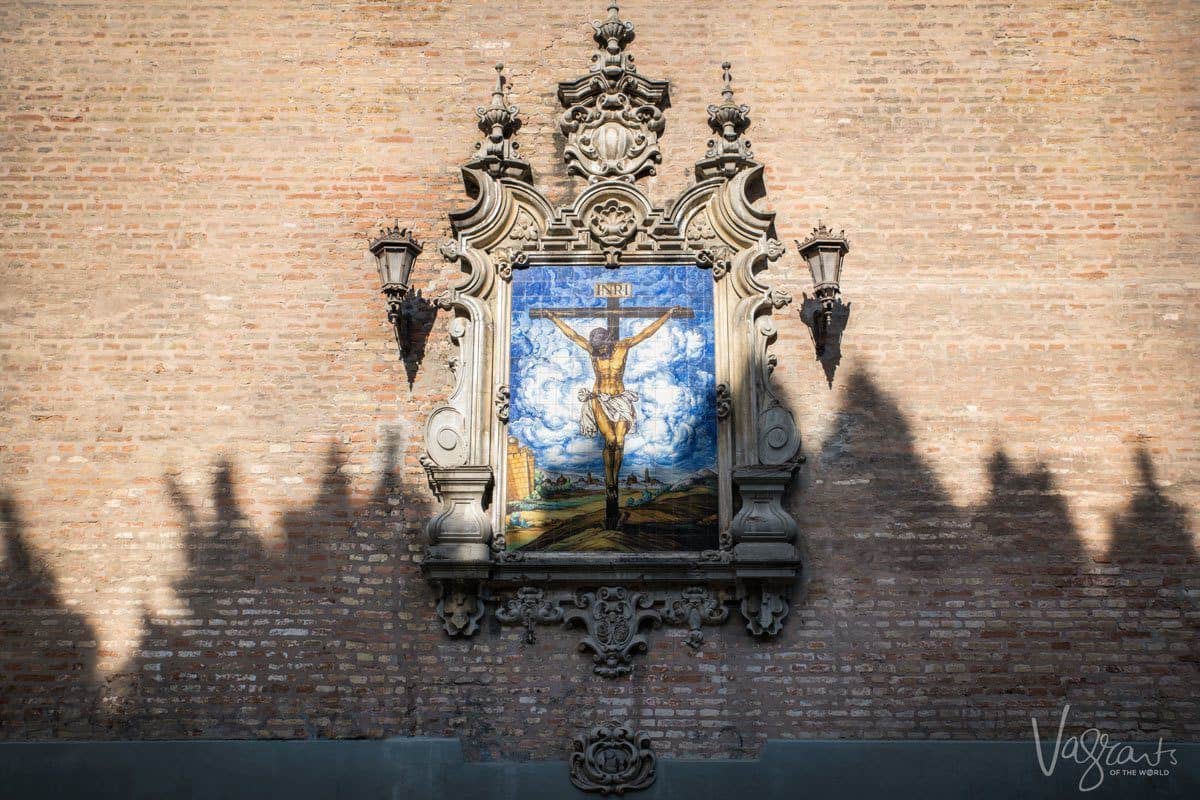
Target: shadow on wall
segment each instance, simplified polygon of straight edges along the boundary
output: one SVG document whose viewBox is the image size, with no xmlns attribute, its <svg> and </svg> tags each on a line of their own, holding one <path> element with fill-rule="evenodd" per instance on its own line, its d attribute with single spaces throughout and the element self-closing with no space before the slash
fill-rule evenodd
<svg viewBox="0 0 1200 800">
<path fill-rule="evenodd" d="M 235 495 L 236 472 L 227 460 L 216 465 L 210 513 L 202 513 L 196 501 L 168 475 L 165 490 L 183 525 L 187 573 L 173 586 L 183 606 L 170 616 L 145 615 L 141 642 L 128 669 L 112 678 L 101 704 L 93 633 L 82 618 L 63 607 L 49 574 L 26 549 L 16 505 L 8 498 L 3 506 L 7 555 L 4 563 L 2 621 L 3 738 L 114 736 L 122 738 L 382 736 L 402 732 L 408 723 L 404 695 L 412 688 L 395 627 L 401 601 L 396 589 L 397 573 L 411 567 L 400 531 L 428 513 L 425 496 L 401 488 L 396 467 L 396 440 L 387 442 L 385 469 L 369 500 L 355 505 L 337 448 L 329 449 L 319 493 L 309 508 L 287 512 L 280 520 L 285 539 L 279 549 L 269 549 L 241 511 Z"/>
<path fill-rule="evenodd" d="M 3 603 L 0 619 L 0 733 L 0 738 L 65 738 L 88 735 L 92 728 L 92 717 L 98 695 L 96 639 L 94 631 L 83 617 L 65 606 L 59 594 L 56 580 L 47 565 L 28 548 L 24 525 L 15 499 L 6 492 L 0 492 L 0 521 L 3 525 L 4 562 L 0 574 L 0 597 Z"/>
<path fill-rule="evenodd" d="M 1125 657 L 1123 664 L 1110 665 L 1111 680 L 1122 688 L 1118 696 L 1130 698 L 1121 712 L 1162 720 L 1162 729 L 1181 730 L 1183 724 L 1190 724 L 1193 737 L 1200 736 L 1197 689 L 1200 684 L 1200 566 L 1188 525 L 1188 510 L 1165 496 L 1157 484 L 1153 463 L 1146 449 L 1139 448 L 1135 457 L 1139 488 L 1124 510 L 1109 521 L 1113 536 L 1107 556 L 1113 568 L 1112 596 L 1121 600 L 1130 614 L 1122 614 L 1119 606 L 1112 610 L 1118 617 L 1113 646 Z M 1161 668 L 1161 661 L 1177 662 L 1184 668 L 1168 671 Z"/>
<path fill-rule="evenodd" d="M 407 331 L 408 336 L 407 351 L 403 360 L 410 391 L 415 383 L 417 374 L 424 360 L 427 340 L 435 323 L 438 310 L 436 304 L 424 296 L 418 288 L 406 296 L 404 302 L 404 308 L 409 320 Z"/>
<path fill-rule="evenodd" d="M 1157 486 L 1147 450 L 1133 452 L 1140 488 L 1113 522 L 1110 550 L 1096 559 L 1083 549 L 1064 499 L 1046 465 L 1038 463 L 1022 470 L 1000 446 L 987 461 L 991 491 L 978 506 L 958 508 L 916 449 L 910 427 L 897 405 L 861 370 L 852 375 L 834 428 L 808 472 L 800 513 L 811 551 L 810 580 L 792 636 L 820 634 L 823 626 L 837 625 L 831 663 L 854 665 L 836 703 L 880 720 L 872 728 L 879 737 L 946 736 L 991 738 L 1028 736 L 1029 716 L 1055 714 L 1064 702 L 1072 703 L 1072 719 L 1116 734 L 1148 736 L 1200 736 L 1200 706 L 1187 688 L 1200 684 L 1200 561 L 1182 507 L 1169 501 Z"/>
<path fill-rule="evenodd" d="M 823 350 L 818 335 L 819 328 L 818 319 L 822 306 L 820 299 L 804 294 L 799 313 L 800 320 L 808 328 L 816 359 L 821 363 L 828 387 L 832 390 L 833 380 L 842 357 L 841 347 L 843 335 L 849 325 L 852 303 L 843 303 L 839 297 L 835 303 L 825 332 Z"/>
<path fill-rule="evenodd" d="M 663 753 L 750 755 L 766 738 L 1028 738 L 1030 715 L 1049 723 L 1064 701 L 1073 704 L 1072 722 L 1126 738 L 1200 737 L 1199 684 L 1200 564 L 1182 507 L 1170 501 L 1157 484 L 1149 452 L 1133 452 L 1138 488 L 1112 522 L 1112 548 L 1099 559 L 1084 551 L 1052 473 L 1042 464 L 1020 466 L 998 447 L 988 460 L 989 494 L 978 506 L 959 507 L 918 453 L 907 419 L 865 372 L 852 374 L 834 429 L 803 473 L 798 510 L 808 549 L 806 590 L 778 641 L 749 645 L 736 620 L 710 634 L 698 660 L 667 652 L 661 631 L 629 682 L 594 679 L 568 634 L 551 633 L 527 648 L 519 630 L 490 625 L 478 640 L 449 640 L 436 623 L 430 591 L 410 556 L 430 502 L 424 491 L 399 484 L 395 441 L 389 441 L 380 481 L 365 500 L 352 497 L 337 447 L 329 450 L 318 495 L 310 505 L 282 516 L 283 544 L 268 548 L 238 505 L 234 463 L 217 464 L 209 509 L 168 476 L 164 487 L 182 525 L 188 569 L 176 584 L 178 611 L 146 614 L 144 638 L 127 670 L 103 686 L 95 671 L 95 636 L 83 618 L 62 604 L 52 575 L 28 549 L 16 502 L 6 497 L 2 505 L 6 553 L 0 574 L 0 738 L 376 737 L 392 735 L 461 735 L 469 752 L 511 758 L 560 757 L 563 742 L 617 701 L 633 720 L 653 720 L 662 704 L 693 712 L 687 693 L 727 668 L 737 675 L 715 707 L 719 715 L 690 739 L 665 738 Z M 521 704 L 524 695 L 538 695 L 537 707 Z"/>
<path fill-rule="evenodd" d="M 287 512 L 280 521 L 285 538 L 280 549 L 268 551 L 239 508 L 234 492 L 235 474 L 229 462 L 219 463 L 214 482 L 212 519 L 202 520 L 191 497 L 168 476 L 166 490 L 184 525 L 188 572 L 174 589 L 187 604 L 186 619 L 146 618 L 138 663 L 118 714 L 123 736 L 296 737 L 382 736 L 403 729 L 403 693 L 411 691 L 408 673 L 397 654 L 396 619 L 400 601 L 394 589 L 400 553 L 388 517 L 424 515 L 424 502 L 401 491 L 395 465 L 396 441 L 387 442 L 385 468 L 373 495 L 359 508 L 351 500 L 349 483 L 341 470 L 343 458 L 334 446 L 329 449 L 318 494 L 308 509 Z"/>
</svg>

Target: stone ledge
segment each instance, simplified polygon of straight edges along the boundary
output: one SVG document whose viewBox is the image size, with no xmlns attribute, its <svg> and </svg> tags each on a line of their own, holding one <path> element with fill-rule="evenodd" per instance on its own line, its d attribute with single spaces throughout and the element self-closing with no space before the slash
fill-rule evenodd
<svg viewBox="0 0 1200 800">
<path fill-rule="evenodd" d="M 457 739 L 397 738 L 384 740 L 86 742 L 0 743 L 0 795 L 9 799 L 165 800 L 173 798 L 328 800 L 335 798 L 416 800 L 426 798 L 593 798 L 570 785 L 566 761 L 514 762 L 467 762 Z M 1052 777 L 1042 775 L 1031 742 L 771 740 L 755 760 L 659 760 L 657 781 L 646 790 L 628 795 L 639 800 L 724 800 L 753 791 L 755 799 L 922 797 L 928 800 L 940 798 L 1058 798 L 1075 796 L 1082 766 L 1060 760 Z M 1200 743 L 1163 745 L 1175 749 L 1178 762 L 1168 777 L 1106 777 L 1098 789 L 1078 796 L 1090 798 L 1179 798 L 1200 796 Z"/>
</svg>

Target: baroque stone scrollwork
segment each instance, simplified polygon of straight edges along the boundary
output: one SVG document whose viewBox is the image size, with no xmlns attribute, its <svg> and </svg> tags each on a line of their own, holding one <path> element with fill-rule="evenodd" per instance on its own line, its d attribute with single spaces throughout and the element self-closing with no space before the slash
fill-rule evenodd
<svg viewBox="0 0 1200 800">
<path fill-rule="evenodd" d="M 495 402 L 497 418 L 503 422 L 507 422 L 509 418 L 510 408 L 510 390 L 507 384 L 503 384 L 496 390 Z"/>
<path fill-rule="evenodd" d="M 517 556 L 520 554 L 508 554 L 506 536 L 504 531 L 501 527 L 494 532 L 492 540 L 489 545 L 493 559 L 498 559 L 502 560 L 510 556 Z"/>
<path fill-rule="evenodd" d="M 475 634 L 486 609 L 484 602 L 477 592 L 466 587 L 457 585 L 447 585 L 442 587 L 442 593 L 437 605 L 437 614 L 447 634 L 453 637 L 468 637 Z"/>
<path fill-rule="evenodd" d="M 693 586 L 683 590 L 680 596 L 668 605 L 663 616 L 673 624 L 688 625 L 689 631 L 684 643 L 694 651 L 699 650 L 705 640 L 701 628 L 702 624 L 722 624 L 728 618 L 729 609 L 723 605 L 722 601 L 704 586 Z"/>
<path fill-rule="evenodd" d="M 511 280 L 513 269 L 523 266 L 528 262 L 528 255 L 524 252 L 510 248 L 508 249 L 497 249 L 492 252 L 493 259 L 497 274 L 505 281 Z"/>
<path fill-rule="evenodd" d="M 597 726 L 574 739 L 569 765 L 570 781 L 583 791 L 617 795 L 650 787 L 656 777 L 656 760 L 649 736 L 643 732 L 636 732 L 630 723 L 613 720 Z"/>
<path fill-rule="evenodd" d="M 719 281 L 727 274 L 731 268 L 730 254 L 728 248 L 720 246 L 702 249 L 697 252 L 697 259 L 700 264 L 707 267 L 711 270 L 714 280 Z"/>
<path fill-rule="evenodd" d="M 540 228 L 527 211 L 519 208 L 516 219 L 507 236 L 499 243 L 491 247 L 488 251 L 498 276 L 505 281 L 511 280 L 514 269 L 522 268 L 528 265 L 528 253 L 524 248 L 537 242 L 541 236 Z"/>
<path fill-rule="evenodd" d="M 710 269 L 715 281 L 720 281 L 732 268 L 733 249 L 721 242 L 706 213 L 702 212 L 696 215 L 688 225 L 686 237 L 689 244 L 695 251 L 699 264 Z"/>
<path fill-rule="evenodd" d="M 716 388 L 716 408 L 717 418 L 720 420 L 726 419 L 731 412 L 732 406 L 732 396 L 728 384 L 723 383 L 719 383 Z"/>
<path fill-rule="evenodd" d="M 541 229 L 529 212 L 523 209 L 518 209 L 516 220 L 509 234 L 508 239 L 515 243 L 526 244 L 537 242 L 541 237 Z"/>
<path fill-rule="evenodd" d="M 746 622 L 746 628 L 752 635 L 767 638 L 774 637 L 781 631 L 785 618 L 790 610 L 789 600 L 782 591 L 765 586 L 761 586 L 754 589 L 746 591 L 739 603 L 741 613 Z"/>
<path fill-rule="evenodd" d="M 694 649 L 702 645 L 701 627 L 723 623 L 736 605 L 754 637 L 776 636 L 790 610 L 785 590 L 801 571 L 796 524 L 784 500 L 802 457 L 796 421 L 775 387 L 777 314 L 792 298 L 768 280 L 772 264 L 783 256 L 772 212 L 762 207 L 764 167 L 753 160 L 748 140 L 749 108 L 734 101 L 730 68 L 724 66 L 722 100 L 708 109 L 714 140 L 693 168 L 697 181 L 666 207 L 655 206 L 635 181 L 653 172 L 668 105 L 668 84 L 639 75 L 627 50 L 634 31 L 613 6 L 604 20 L 593 23 L 597 51 L 587 75 L 558 84 L 567 167 L 589 181 L 573 200 L 554 208 L 541 193 L 513 138 L 521 124 L 503 72 L 499 71 L 490 103 L 473 110 L 486 139 L 461 171 L 470 206 L 449 214 L 453 236 L 439 250 L 458 269 L 454 285 L 438 297 L 453 348 L 450 395 L 429 414 L 421 463 L 440 506 L 427 523 L 424 573 L 443 586 L 437 612 L 449 636 L 475 635 L 488 602 L 501 623 L 523 626 L 530 637 L 538 624 L 585 628 L 581 649 L 592 654 L 595 673 L 613 678 L 631 673 L 634 655 L 647 649 L 646 629 L 664 622 L 687 627 L 686 643 Z M 607 266 L 615 270 L 656 265 L 697 267 L 712 270 L 717 432 L 718 548 L 697 552 L 543 552 L 514 548 L 505 535 L 509 424 L 514 413 L 509 392 L 513 281 L 521 270 L 568 265 Z"/>
<path fill-rule="evenodd" d="M 521 587 L 518 592 L 496 611 L 497 619 L 506 624 L 522 624 L 525 629 L 525 641 L 532 644 L 536 639 L 535 624 L 552 624 L 563 620 L 563 611 L 557 604 L 546 598 L 546 591 L 535 587 Z"/>
<path fill-rule="evenodd" d="M 632 56 L 623 51 L 634 38 L 634 25 L 620 19 L 618 5 L 609 5 L 607 20 L 592 23 L 598 48 L 588 75 L 559 84 L 558 97 L 565 109 L 559 120 L 559 127 L 567 141 L 563 151 L 569 170 L 593 182 L 606 179 L 632 181 L 644 175 L 654 175 L 654 165 L 662 160 L 657 140 L 666 127 L 662 110 L 669 106 L 669 82 L 647 79 L 637 73 Z"/>
<path fill-rule="evenodd" d="M 655 626 L 661 622 L 661 613 L 654 609 L 652 598 L 644 593 L 631 591 L 621 586 L 603 587 L 594 592 L 579 592 L 575 599 L 575 608 L 566 610 L 564 621 L 568 623 L 579 622 L 584 626 L 587 634 L 578 647 L 593 652 L 594 673 L 606 677 L 614 677 L 629 674 L 632 670 L 632 654 L 647 651 L 647 639 L 640 631 L 644 625 Z"/>
<path fill-rule="evenodd" d="M 762 241 L 762 252 L 769 262 L 777 260 L 786 252 L 786 248 L 781 241 L 773 238 L 764 238 Z M 788 294 L 782 290 L 776 289 L 774 292 Z M 790 294 L 788 301 L 790 303 Z"/>
<path fill-rule="evenodd" d="M 776 310 L 782 309 L 791 303 L 793 299 L 790 293 L 785 290 L 774 288 L 768 292 L 767 299 Z"/>
</svg>

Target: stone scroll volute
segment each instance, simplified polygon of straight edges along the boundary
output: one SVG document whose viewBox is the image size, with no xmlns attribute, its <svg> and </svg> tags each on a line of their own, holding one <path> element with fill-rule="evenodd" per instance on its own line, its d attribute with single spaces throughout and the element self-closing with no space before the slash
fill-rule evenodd
<svg viewBox="0 0 1200 800">
<path fill-rule="evenodd" d="M 644 627 L 667 621 L 688 627 L 691 649 L 703 642 L 698 626 L 724 623 L 734 605 L 749 619 L 754 636 L 772 637 L 781 631 L 790 587 L 799 574 L 798 528 L 784 500 L 799 461 L 800 440 L 793 416 L 774 387 L 776 315 L 792 298 L 766 281 L 766 274 L 784 253 L 774 230 L 774 214 L 756 204 L 765 194 L 762 166 L 755 162 L 745 137 L 749 109 L 734 102 L 729 67 L 724 66 L 723 102 L 709 107 L 709 124 L 716 138 L 695 166 L 696 181 L 668 206 L 657 206 L 636 183 L 662 159 L 657 138 L 664 133 L 669 84 L 638 75 L 627 49 L 634 32 L 614 8 L 594 26 L 597 54 L 587 75 L 558 84 L 566 165 L 586 182 L 572 201 L 554 208 L 543 196 L 513 137 L 522 126 L 503 73 L 498 71 L 491 104 L 475 110 L 485 141 L 461 172 L 471 205 L 450 215 L 452 234 L 439 251 L 459 272 L 454 285 L 438 298 L 453 348 L 451 393 L 428 416 L 423 463 L 441 507 L 426 524 L 425 574 L 443 588 L 439 612 L 452 635 L 469 636 L 488 627 L 476 624 L 476 611 L 491 603 L 504 624 L 523 624 L 530 642 L 534 625 L 577 624 L 587 630 L 586 647 L 612 678 L 629 673 L 630 655 L 651 644 Z M 701 270 L 713 286 L 720 545 L 707 551 L 525 553 L 504 540 L 510 413 L 510 345 L 513 282 L 522 270 L 560 266 L 606 267 L 618 280 L 627 266 L 670 265 Z M 622 639 L 606 627 L 613 615 L 630 629 Z M 681 598 L 703 598 L 703 603 L 682 604 Z"/>
</svg>

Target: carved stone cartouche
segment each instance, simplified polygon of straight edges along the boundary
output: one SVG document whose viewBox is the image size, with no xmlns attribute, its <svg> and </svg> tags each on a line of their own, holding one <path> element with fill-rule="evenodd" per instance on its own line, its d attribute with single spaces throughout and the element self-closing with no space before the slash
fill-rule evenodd
<svg viewBox="0 0 1200 800">
<path fill-rule="evenodd" d="M 617 795 L 650 787 L 656 777 L 656 761 L 649 736 L 643 732 L 635 732 L 631 723 L 612 720 L 596 727 L 574 739 L 569 765 L 570 781 L 583 791 Z"/>
<path fill-rule="evenodd" d="M 452 585 L 444 585 L 436 610 L 446 633 L 453 637 L 469 637 L 476 633 L 485 610 L 485 604 L 477 592 L 462 586 Z"/>
<path fill-rule="evenodd" d="M 569 171 L 593 181 L 610 179 L 628 181 L 654 174 L 654 165 L 662 160 L 657 138 L 666 129 L 662 110 L 669 106 L 669 82 L 646 79 L 637 73 L 632 56 L 623 51 L 634 38 L 633 24 L 619 19 L 619 8 L 613 3 L 607 20 L 593 23 L 598 50 L 588 75 L 558 84 L 558 97 L 565 109 L 559 120 L 559 127 L 566 139 L 564 155 Z"/>
<path fill-rule="evenodd" d="M 702 624 L 720 625 L 728 618 L 729 610 L 722 602 L 720 597 L 713 594 L 708 588 L 701 586 L 693 586 L 683 590 L 680 596 L 669 604 L 664 612 L 665 619 L 673 624 L 688 625 L 689 631 L 684 643 L 694 651 L 699 650 L 705 640 L 701 628 Z"/>
<path fill-rule="evenodd" d="M 525 641 L 532 644 L 536 638 L 534 625 L 539 624 L 552 624 L 563 620 L 563 612 L 556 602 L 547 599 L 545 590 L 534 587 L 521 587 L 516 594 L 496 610 L 496 616 L 504 624 L 522 624 L 525 628 Z"/>
<path fill-rule="evenodd" d="M 789 601 L 782 591 L 763 585 L 747 590 L 740 600 L 739 606 L 746 623 L 747 630 L 755 636 L 770 638 L 778 635 L 782 628 L 784 620 L 790 610 Z"/>
<path fill-rule="evenodd" d="M 639 219 L 633 205 L 613 197 L 595 205 L 587 216 L 588 230 L 606 254 L 606 264 L 613 266 L 618 265 L 621 249 L 633 239 L 636 234 Z"/>
<path fill-rule="evenodd" d="M 661 614 L 653 608 L 653 598 L 641 592 L 632 592 L 622 586 L 602 587 L 594 592 L 579 592 L 575 599 L 575 608 L 566 610 L 564 622 L 580 622 L 588 633 L 579 644 L 580 650 L 590 650 L 593 654 L 595 673 L 607 677 L 612 677 L 629 674 L 632 670 L 632 657 L 634 653 L 647 651 L 647 639 L 639 632 L 643 625 L 655 626 L 661 622 Z"/>
</svg>

